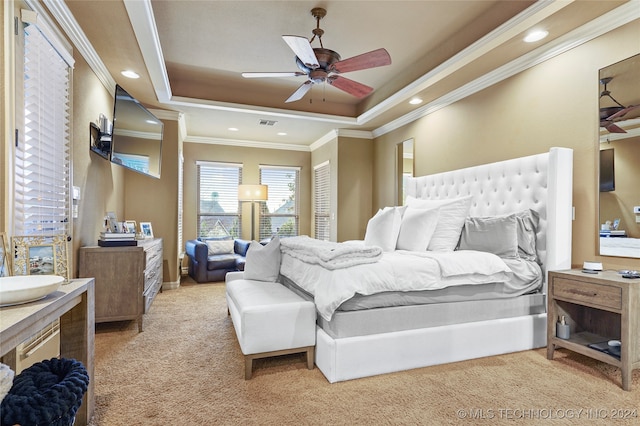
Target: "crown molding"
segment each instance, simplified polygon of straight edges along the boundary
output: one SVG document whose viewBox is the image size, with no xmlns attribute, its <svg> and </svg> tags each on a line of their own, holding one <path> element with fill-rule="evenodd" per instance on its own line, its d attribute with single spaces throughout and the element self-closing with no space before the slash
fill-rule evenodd
<svg viewBox="0 0 640 426">
<path fill-rule="evenodd" d="M 358 118 L 358 122 L 363 124 L 378 116 L 393 107 L 438 82 L 492 50 L 549 16 L 570 4 L 572 1 L 560 2 L 541 1 L 534 4 L 511 19 L 473 43 L 416 80 L 362 114 Z"/>
<path fill-rule="evenodd" d="M 219 145 L 233 146 L 250 148 L 271 149 L 282 150 L 310 152 L 310 146 L 304 145 L 288 144 L 284 143 L 270 142 L 259 142 L 247 140 L 231 139 L 215 138 L 196 136 L 187 136 L 184 140 L 185 143 L 195 143 Z"/>
<path fill-rule="evenodd" d="M 373 133 L 374 137 L 378 137 L 399 128 L 486 88 L 523 71 L 561 54 L 630 22 L 640 17 L 640 8 L 637 1 L 630 1 L 606 14 L 601 16 L 586 24 L 528 53 L 441 97 L 403 116 L 375 129 Z"/>
<path fill-rule="evenodd" d="M 52 15 L 72 43 L 88 64 L 104 87 L 111 93 L 115 92 L 116 82 L 86 36 L 70 11 L 63 1 L 51 0 L 43 0 L 42 2 L 46 5 Z M 40 10 L 43 7 L 39 6 Z M 37 4 L 39 2 L 32 2 Z"/>
<path fill-rule="evenodd" d="M 167 71 L 153 12 L 150 0 L 123 0 L 124 5 L 128 15 L 144 61 L 156 94 L 157 100 L 162 103 L 166 103 L 172 98 L 172 93 Z"/>
</svg>

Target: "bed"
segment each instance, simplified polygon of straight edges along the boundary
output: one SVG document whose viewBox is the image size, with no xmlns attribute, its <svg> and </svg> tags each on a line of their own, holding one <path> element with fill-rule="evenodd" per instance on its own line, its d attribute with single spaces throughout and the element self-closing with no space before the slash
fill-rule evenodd
<svg viewBox="0 0 640 426">
<path fill-rule="evenodd" d="M 334 270 L 314 269 L 307 273 L 297 273 L 300 263 L 284 254 L 281 269 L 281 282 L 304 297 L 315 301 L 318 311 L 316 349 L 316 364 L 330 383 L 392 372 L 542 347 L 546 345 L 546 273 L 552 270 L 569 269 L 571 264 L 572 178 L 572 150 L 565 148 L 553 148 L 546 153 L 411 179 L 406 186 L 408 198 L 415 203 L 468 199 L 467 219 L 503 217 L 530 210 L 536 216 L 535 241 L 535 261 L 540 267 L 540 280 L 506 291 L 491 279 L 470 283 L 458 282 L 453 286 L 435 287 L 426 291 L 384 291 L 380 294 L 367 291 L 359 293 L 357 279 L 347 282 L 345 269 Z M 397 250 L 369 262 L 347 268 L 376 276 L 385 274 L 384 261 L 391 258 L 403 265 L 400 269 L 409 268 L 418 263 L 416 256 L 424 257 L 444 268 L 447 264 L 429 252 L 420 254 Z M 311 280 L 334 281 L 337 289 L 356 287 L 335 300 L 326 301 L 319 286 L 309 286 Z M 427 276 L 420 271 L 409 270 L 420 277 Z M 500 274 L 498 266 L 488 273 Z M 473 266 L 482 269 L 486 266 Z"/>
</svg>

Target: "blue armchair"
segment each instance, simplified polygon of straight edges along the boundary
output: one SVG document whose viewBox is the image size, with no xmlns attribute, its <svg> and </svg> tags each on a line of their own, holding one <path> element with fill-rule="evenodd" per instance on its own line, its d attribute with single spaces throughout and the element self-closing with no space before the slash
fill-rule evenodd
<svg viewBox="0 0 640 426">
<path fill-rule="evenodd" d="M 209 282 L 224 281 L 227 272 L 234 271 L 243 271 L 246 257 L 246 253 L 250 245 L 250 241 L 239 239 L 234 239 L 234 248 L 233 253 L 215 254 L 209 255 L 209 250 L 206 242 L 198 239 L 186 241 L 185 247 L 188 258 L 188 275 L 198 283 Z"/>
</svg>

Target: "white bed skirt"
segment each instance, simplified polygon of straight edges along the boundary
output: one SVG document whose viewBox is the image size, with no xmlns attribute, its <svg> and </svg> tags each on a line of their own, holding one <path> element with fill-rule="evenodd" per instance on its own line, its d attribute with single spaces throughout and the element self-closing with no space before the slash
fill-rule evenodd
<svg viewBox="0 0 640 426">
<path fill-rule="evenodd" d="M 330 383 L 411 369 L 544 347 L 546 343 L 546 313 L 476 322 L 364 336 L 334 339 L 318 327 L 316 345 L 316 364 Z"/>
</svg>

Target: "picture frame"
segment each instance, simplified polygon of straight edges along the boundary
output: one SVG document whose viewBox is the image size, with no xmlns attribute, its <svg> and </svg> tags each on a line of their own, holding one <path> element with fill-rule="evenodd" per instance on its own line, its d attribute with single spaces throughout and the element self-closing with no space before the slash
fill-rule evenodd
<svg viewBox="0 0 640 426">
<path fill-rule="evenodd" d="M 144 237 L 147 238 L 153 238 L 154 236 L 151 222 L 140 222 L 140 230 Z"/>
<path fill-rule="evenodd" d="M 12 252 L 10 251 L 8 238 L 5 232 L 0 232 L 0 277 L 5 276 L 12 276 Z"/>
<path fill-rule="evenodd" d="M 16 236 L 12 237 L 12 244 L 15 248 L 15 260 L 13 263 L 13 269 L 14 275 L 57 275 L 63 277 L 67 282 L 71 278 L 70 274 L 67 249 L 68 243 L 66 235 L 56 235 L 54 236 Z"/>
<path fill-rule="evenodd" d="M 128 220 L 124 222 L 124 231 L 128 233 L 136 233 L 137 225 L 136 221 L 130 220 Z"/>
<path fill-rule="evenodd" d="M 120 232 L 117 219 L 115 212 L 107 212 L 108 224 L 110 232 L 115 233 Z"/>
</svg>

